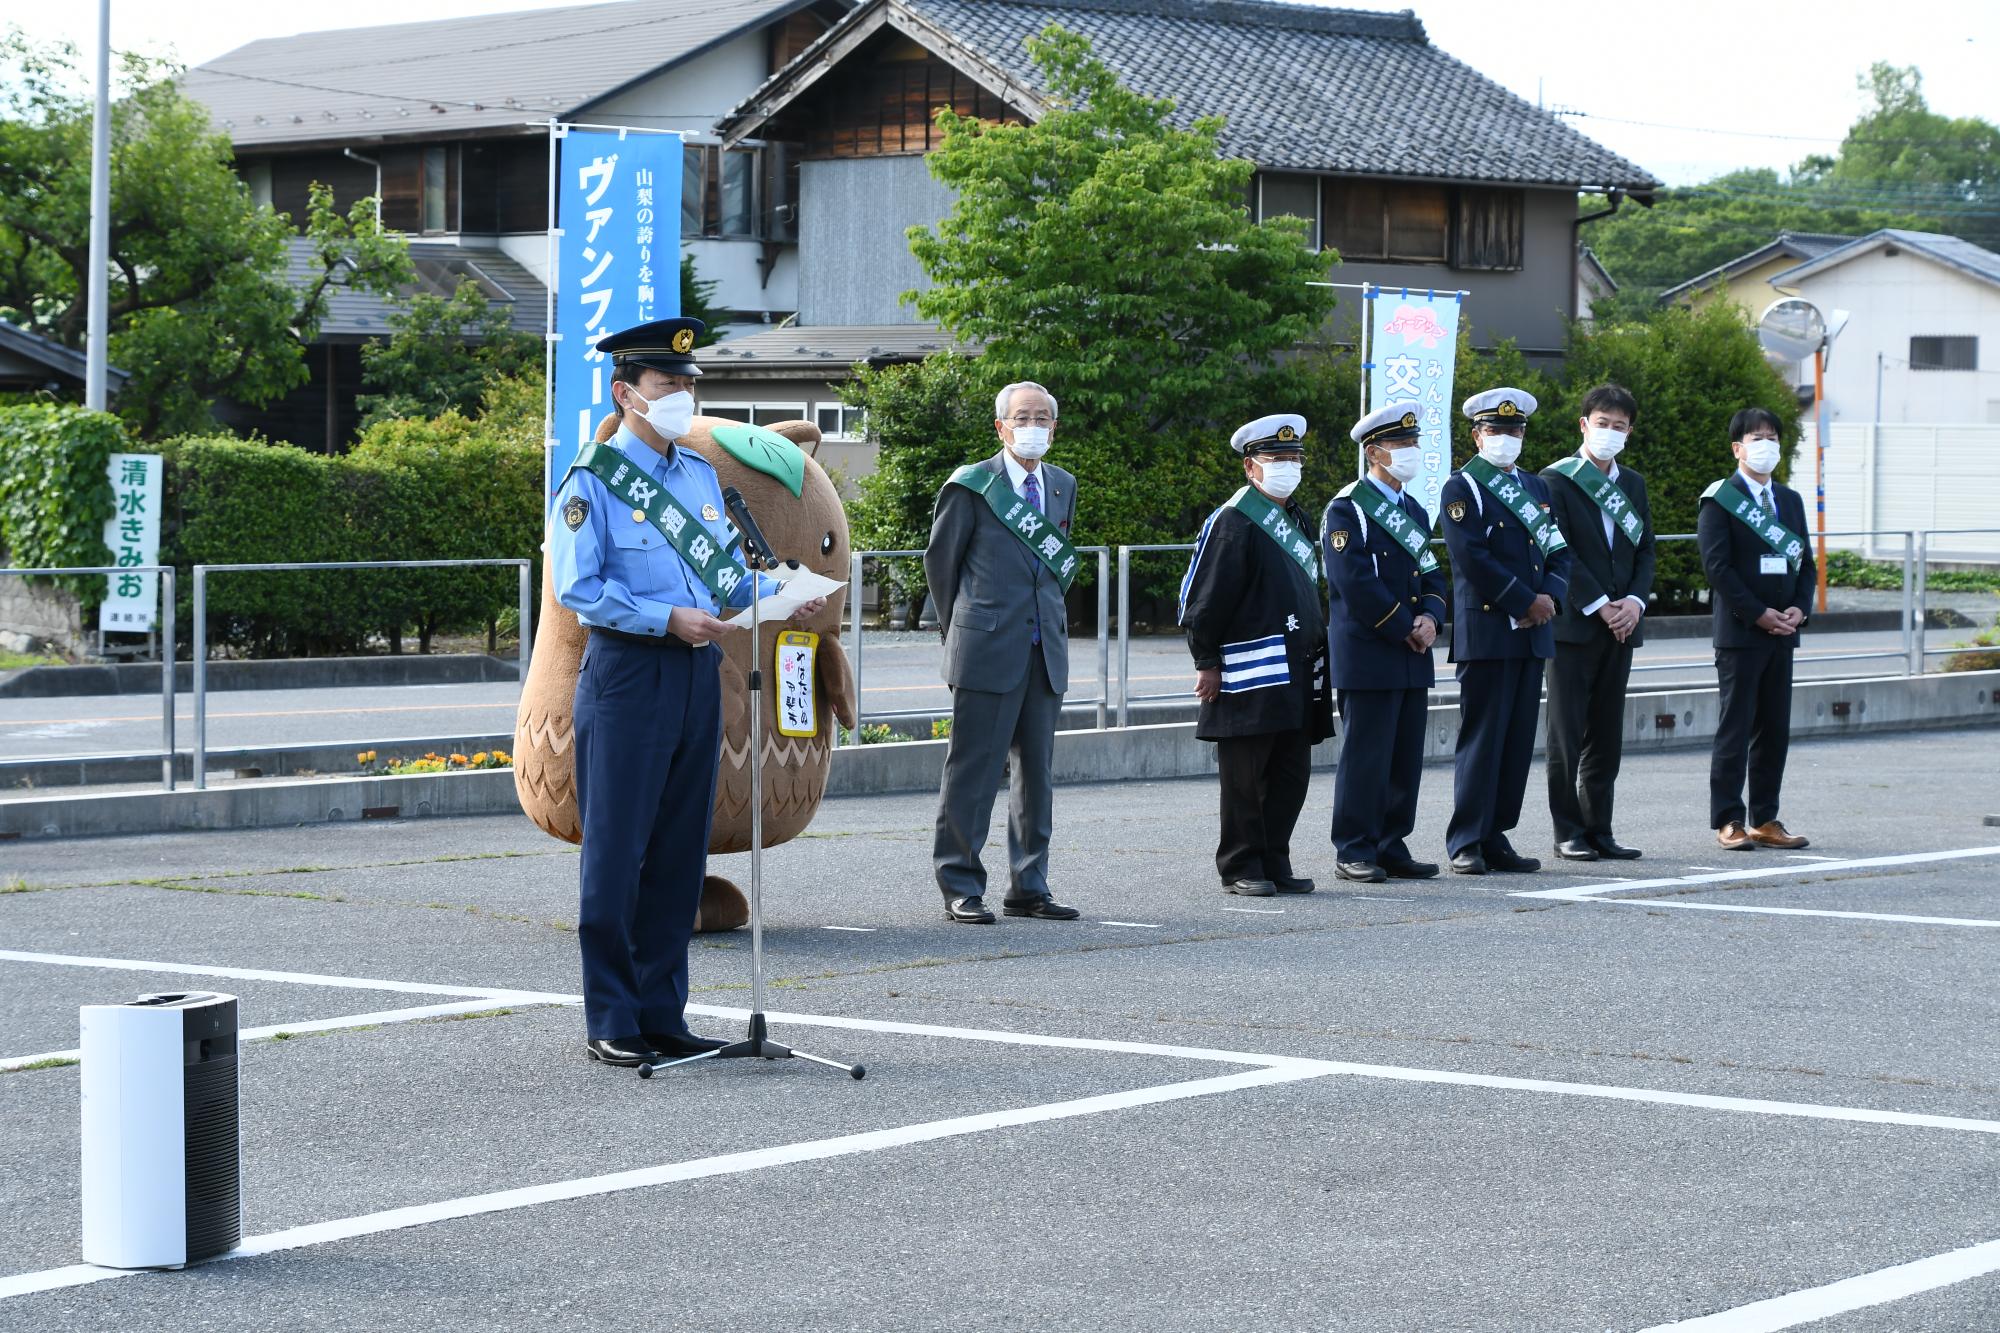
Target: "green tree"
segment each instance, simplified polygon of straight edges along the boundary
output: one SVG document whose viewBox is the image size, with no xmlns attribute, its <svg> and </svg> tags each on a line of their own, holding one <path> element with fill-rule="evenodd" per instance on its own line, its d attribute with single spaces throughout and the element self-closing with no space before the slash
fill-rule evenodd
<svg viewBox="0 0 2000 1333">
<path fill-rule="evenodd" d="M 696 342 L 697 347 L 710 345 L 720 340 L 719 326 L 725 313 L 712 304 L 718 284 L 698 277 L 692 255 L 683 255 L 680 266 L 680 311 L 682 316 L 702 320 L 707 330 Z"/>
<path fill-rule="evenodd" d="M 403 240 L 378 228 L 370 199 L 338 214 L 327 191 L 315 189 L 303 230 L 309 242 L 296 278 L 289 273 L 293 220 L 256 203 L 233 169 L 229 139 L 210 130 L 207 110 L 180 92 L 166 65 L 126 55 L 112 114 L 110 360 L 131 375 L 117 406 L 131 426 L 149 435 L 210 428 L 210 403 L 220 395 L 261 406 L 308 381 L 304 350 L 314 339 L 334 289 L 345 285 L 386 293 L 411 277 Z M 16 28 L 0 46 L 0 193 L 0 315 L 73 348 L 83 346 L 87 321 L 92 100 L 78 91 L 73 46 L 34 46 Z"/>
<path fill-rule="evenodd" d="M 544 347 L 539 336 L 512 328 L 510 307 L 493 304 L 472 278 L 462 279 L 450 298 L 420 293 L 388 317 L 393 333 L 387 340 L 369 343 L 361 351 L 363 382 L 372 392 L 357 396 L 362 431 L 382 420 L 437 416 L 450 411 L 471 416 L 495 381 L 539 370 Z"/>
</svg>

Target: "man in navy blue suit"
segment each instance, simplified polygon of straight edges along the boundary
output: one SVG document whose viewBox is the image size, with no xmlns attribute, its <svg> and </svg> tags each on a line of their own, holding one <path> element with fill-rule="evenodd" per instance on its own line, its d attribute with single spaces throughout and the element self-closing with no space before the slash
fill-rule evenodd
<svg viewBox="0 0 2000 1333">
<path fill-rule="evenodd" d="M 1329 586 L 1329 641 L 1331 669 L 1344 735 L 1336 776 L 1331 833 L 1340 877 L 1361 882 L 1435 877 L 1438 865 L 1414 859 L 1405 840 L 1414 827 L 1423 760 L 1429 688 L 1435 683 L 1431 650 L 1446 614 L 1444 577 L 1430 548 L 1430 515 L 1403 487 L 1421 470 L 1420 403 L 1398 400 L 1363 418 L 1350 433 L 1362 450 L 1368 474 L 1339 493 L 1324 512 L 1322 545 Z"/>
<path fill-rule="evenodd" d="M 1456 873 L 1531 872 L 1540 869 L 1539 859 L 1518 855 L 1505 835 L 1518 823 L 1536 738 L 1544 664 L 1554 656 L 1553 620 L 1566 597 L 1571 557 L 1553 513 L 1547 482 L 1516 467 L 1528 421 L 1538 405 L 1532 394 L 1503 386 L 1467 398 L 1461 408 L 1472 421 L 1476 455 L 1442 487 L 1443 529 L 1453 568 L 1454 600 L 1452 658 L 1460 685 L 1460 727 L 1455 756 L 1454 812 L 1446 833 L 1451 867 Z"/>
<path fill-rule="evenodd" d="M 1723 849 L 1804 848 L 1809 840 L 1790 833 L 1778 819 L 1780 791 L 1787 754 L 1795 650 L 1816 583 L 1816 566 L 1807 539 L 1803 498 L 1772 477 L 1781 457 L 1780 420 L 1769 410 L 1753 406 L 1734 413 L 1729 430 L 1738 470 L 1704 491 L 1696 523 L 1699 546 L 1712 591 L 1713 637 L 1722 705 L 1710 761 L 1710 822 Z"/>
</svg>

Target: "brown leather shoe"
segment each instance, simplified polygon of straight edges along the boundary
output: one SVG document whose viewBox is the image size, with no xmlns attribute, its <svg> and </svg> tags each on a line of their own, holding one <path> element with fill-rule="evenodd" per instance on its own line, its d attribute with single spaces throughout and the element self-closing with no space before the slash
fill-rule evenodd
<svg viewBox="0 0 2000 1333">
<path fill-rule="evenodd" d="M 1809 839 L 1791 834 L 1780 821 L 1773 820 L 1761 825 L 1747 830 L 1747 836 L 1760 846 L 1790 850 L 1802 849 L 1809 846 Z"/>
<path fill-rule="evenodd" d="M 1717 841 L 1719 846 L 1726 850 L 1745 850 L 1753 848 L 1757 843 L 1741 821 L 1729 821 L 1717 831 Z"/>
</svg>

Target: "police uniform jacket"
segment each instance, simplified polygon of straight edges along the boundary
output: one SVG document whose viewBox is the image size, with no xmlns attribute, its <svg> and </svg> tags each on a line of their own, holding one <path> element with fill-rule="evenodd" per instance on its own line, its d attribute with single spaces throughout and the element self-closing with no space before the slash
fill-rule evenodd
<svg viewBox="0 0 2000 1333">
<path fill-rule="evenodd" d="M 1513 623 L 1526 615 L 1537 594 L 1548 594 L 1560 609 L 1567 600 L 1571 556 L 1566 548 L 1546 558 L 1528 529 L 1479 483 L 1462 472 L 1454 472 L 1442 487 L 1443 533 L 1451 556 L 1454 605 L 1451 661 L 1554 657 L 1554 622 L 1518 630 Z M 1547 482 L 1519 468 L 1511 475 L 1547 514 L 1553 509 Z"/>
<path fill-rule="evenodd" d="M 1315 742 L 1331 734 L 1331 709 L 1325 693 L 1325 635 L 1316 583 L 1291 556 L 1238 509 L 1225 504 L 1205 521 L 1181 589 L 1181 619 L 1196 668 L 1222 670 L 1221 694 L 1200 706 L 1195 734 L 1203 741 L 1304 729 Z M 1310 542 L 1315 534 L 1311 521 L 1295 501 L 1286 503 L 1285 514 Z"/>
<path fill-rule="evenodd" d="M 1696 536 L 1712 591 L 1713 645 L 1719 648 L 1766 647 L 1797 647 L 1798 635 L 1772 635 L 1755 625 L 1765 610 L 1795 607 L 1810 612 L 1818 576 L 1811 546 L 1808 542 L 1797 572 L 1761 573 L 1763 557 L 1777 555 L 1765 541 L 1712 500 L 1699 505 Z M 1807 535 L 1803 499 L 1795 490 L 1772 481 L 1777 520 L 1799 537 Z M 1749 484 L 1739 469 L 1725 483 L 1750 494 Z"/>
<path fill-rule="evenodd" d="M 1553 623 L 1558 642 L 1581 643 L 1612 634 L 1592 604 L 1635 596 L 1643 606 L 1647 602 L 1655 574 L 1655 537 L 1645 480 L 1640 473 L 1613 462 L 1611 479 L 1644 526 L 1636 544 L 1615 528 L 1607 537 L 1605 512 L 1575 482 L 1547 468 L 1540 475 L 1549 487 L 1554 516 L 1569 544 L 1571 558 L 1569 594 Z M 1624 643 L 1634 649 L 1643 642 L 1644 614 Z"/>
<path fill-rule="evenodd" d="M 1418 615 L 1429 615 L 1441 630 L 1446 617 L 1445 578 L 1441 569 L 1421 573 L 1416 556 L 1366 518 L 1352 499 L 1343 497 L 1332 500 L 1325 511 L 1323 548 L 1329 584 L 1328 618 L 1332 687 L 1341 690 L 1389 690 L 1430 687 L 1435 683 L 1432 654 L 1413 652 L 1405 642 Z M 1419 501 L 1405 493 L 1398 499 L 1403 512 L 1422 530 L 1429 531 L 1430 517 Z M 1364 476 L 1356 488 L 1376 486 L 1374 479 Z"/>
</svg>

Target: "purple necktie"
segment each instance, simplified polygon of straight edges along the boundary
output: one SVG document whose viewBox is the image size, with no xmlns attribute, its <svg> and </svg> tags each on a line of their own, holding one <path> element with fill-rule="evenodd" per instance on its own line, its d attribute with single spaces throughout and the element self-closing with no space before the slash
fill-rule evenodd
<svg viewBox="0 0 2000 1333">
<path fill-rule="evenodd" d="M 1036 472 L 1031 471 L 1026 474 L 1024 481 L 1025 498 L 1037 512 L 1043 512 L 1042 500 Z M 1039 645 L 1041 641 L 1038 618 L 1034 623 L 1031 641 L 1032 645 Z"/>
</svg>

